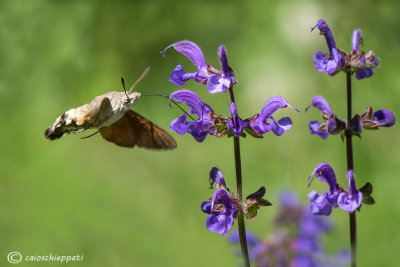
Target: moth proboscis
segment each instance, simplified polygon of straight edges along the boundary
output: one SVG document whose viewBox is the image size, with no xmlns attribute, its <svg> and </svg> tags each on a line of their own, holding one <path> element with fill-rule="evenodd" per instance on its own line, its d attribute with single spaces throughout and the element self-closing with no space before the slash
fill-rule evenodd
<svg viewBox="0 0 400 267">
<path fill-rule="evenodd" d="M 96 97 L 89 103 L 79 107 L 71 109 L 67 111 L 57 118 L 53 125 L 49 128 L 45 130 L 45 138 L 52 140 L 60 139 L 64 134 L 81 132 L 90 129 L 98 129 L 103 138 L 120 146 L 125 147 L 132 147 L 136 146 L 151 149 L 175 149 L 177 145 L 173 137 L 160 127 L 131 109 L 130 108 L 136 104 L 141 95 L 140 93 L 132 91 L 136 85 L 149 71 L 149 66 L 141 76 L 132 86 L 129 91 L 126 90 L 124 80 L 121 78 L 124 89 L 124 92 L 120 92 L 112 91 Z"/>
</svg>

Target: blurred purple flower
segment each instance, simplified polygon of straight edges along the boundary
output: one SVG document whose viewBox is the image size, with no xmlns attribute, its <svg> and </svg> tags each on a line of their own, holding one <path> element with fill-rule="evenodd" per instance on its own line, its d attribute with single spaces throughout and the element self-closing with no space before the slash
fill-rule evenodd
<svg viewBox="0 0 400 267">
<path fill-rule="evenodd" d="M 231 84 L 235 84 L 236 80 L 232 71 L 228 64 L 225 48 L 221 45 L 218 50 L 219 57 L 222 71 L 217 70 L 207 64 L 203 53 L 199 47 L 194 43 L 190 41 L 178 41 L 164 49 L 161 53 L 164 57 L 165 51 L 172 47 L 178 52 L 186 56 L 196 67 L 198 71 L 190 73 L 185 73 L 181 65 L 177 65 L 170 75 L 169 81 L 179 86 L 183 85 L 187 80 L 192 79 L 199 83 L 206 84 L 209 92 L 213 94 L 224 92 L 228 89 Z"/>
<path fill-rule="evenodd" d="M 274 234 L 268 233 L 268 239 L 263 239 L 257 238 L 253 233 L 248 230 L 246 232 L 249 248 L 249 257 L 254 266 L 279 266 L 283 267 L 287 266 L 296 267 L 320 266 L 329 267 L 343 267 L 348 265 L 350 261 L 349 253 L 346 251 L 340 251 L 339 253 L 332 255 L 326 252 L 320 238 L 324 234 L 328 232 L 332 227 L 330 220 L 326 217 L 316 216 L 311 213 L 310 209 L 299 203 L 295 193 L 288 191 L 284 191 L 279 194 L 280 204 L 278 214 L 274 221 L 276 228 Z M 239 243 L 239 236 L 237 230 L 230 235 L 230 242 Z M 332 175 L 328 169 L 323 169 L 322 172 L 326 175 Z"/>
</svg>

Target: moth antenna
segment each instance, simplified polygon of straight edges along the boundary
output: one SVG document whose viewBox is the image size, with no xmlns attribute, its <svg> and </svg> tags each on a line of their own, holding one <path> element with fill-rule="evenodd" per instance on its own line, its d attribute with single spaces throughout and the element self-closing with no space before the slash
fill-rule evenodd
<svg viewBox="0 0 400 267">
<path fill-rule="evenodd" d="M 100 128 L 99 130 L 92 134 L 84 137 L 81 137 L 81 139 L 86 139 L 91 137 L 97 134 L 102 130 Z"/>
<path fill-rule="evenodd" d="M 150 68 L 151 67 L 147 67 L 143 73 L 135 82 L 132 86 L 129 91 L 131 93 L 134 88 L 146 75 L 149 72 Z"/>
<path fill-rule="evenodd" d="M 127 98 L 129 99 L 129 96 L 128 96 L 125 84 L 124 78 L 122 77 L 121 76 L 121 80 L 123 88 Z"/>
<path fill-rule="evenodd" d="M 169 98 L 169 96 L 161 94 L 141 94 L 141 96 L 159 96 L 164 97 L 168 99 L 170 99 L 168 100 L 172 102 L 177 106 L 178 106 L 179 109 L 187 115 L 193 120 L 196 120 L 187 112 L 176 102 L 172 99 Z"/>
</svg>

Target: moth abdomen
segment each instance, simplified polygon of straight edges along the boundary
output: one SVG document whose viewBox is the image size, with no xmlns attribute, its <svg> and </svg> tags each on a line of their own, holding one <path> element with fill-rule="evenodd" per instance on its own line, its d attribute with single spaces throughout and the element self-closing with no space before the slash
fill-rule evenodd
<svg viewBox="0 0 400 267">
<path fill-rule="evenodd" d="M 61 138 L 64 134 L 64 132 L 62 131 L 57 131 L 57 128 L 56 131 L 55 131 L 50 128 L 46 129 L 44 134 L 46 139 L 53 140 Z"/>
</svg>

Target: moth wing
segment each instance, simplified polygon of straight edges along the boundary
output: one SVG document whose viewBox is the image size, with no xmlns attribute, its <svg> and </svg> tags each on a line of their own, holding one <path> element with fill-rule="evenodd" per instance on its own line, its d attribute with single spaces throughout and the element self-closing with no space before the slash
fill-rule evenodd
<svg viewBox="0 0 400 267">
<path fill-rule="evenodd" d="M 134 147 L 136 143 L 136 141 L 134 129 L 131 124 L 129 117 L 125 114 L 121 119 L 109 126 L 105 127 L 100 130 L 100 134 L 101 134 L 103 138 L 120 146 L 127 147 Z"/>
<path fill-rule="evenodd" d="M 174 149 L 177 147 L 176 140 L 164 130 L 149 120 L 137 113 L 131 110 L 129 110 L 119 121 L 107 127 L 103 128 L 100 132 L 105 139 L 118 145 L 126 147 L 132 147 L 137 146 L 149 149 Z"/>
</svg>

